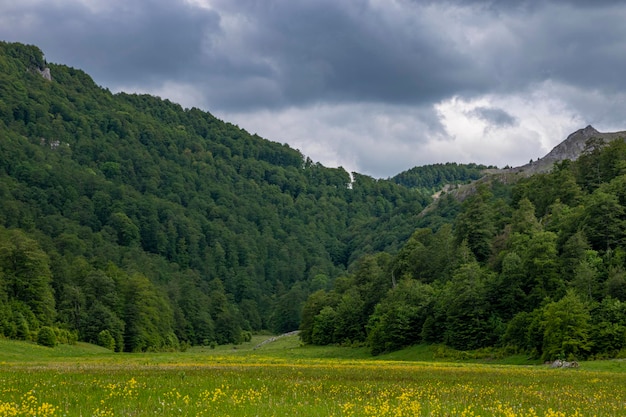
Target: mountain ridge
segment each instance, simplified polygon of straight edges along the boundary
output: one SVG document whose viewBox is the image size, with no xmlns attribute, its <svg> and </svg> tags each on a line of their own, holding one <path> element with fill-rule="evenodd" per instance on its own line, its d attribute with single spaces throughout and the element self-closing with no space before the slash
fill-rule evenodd
<svg viewBox="0 0 626 417">
<path fill-rule="evenodd" d="M 575 161 L 584 153 L 590 139 L 597 139 L 601 140 L 606 144 L 620 137 L 626 137 L 626 131 L 610 132 L 601 132 L 595 129 L 591 124 L 585 127 L 577 130 L 572 133 L 564 140 L 557 145 L 548 153 L 544 157 L 521 166 L 507 169 L 503 169 L 499 171 L 503 173 L 521 173 L 527 175 L 549 172 L 553 168 L 554 164 L 567 160 Z"/>
<path fill-rule="evenodd" d="M 434 201 L 422 211 L 422 216 L 432 210 L 437 204 L 437 199 L 442 195 L 448 194 L 461 201 L 474 194 L 480 184 L 489 183 L 497 180 L 503 183 L 509 184 L 533 175 L 549 173 L 555 165 L 566 160 L 575 161 L 591 147 L 605 146 L 612 141 L 621 138 L 626 138 L 626 131 L 608 132 L 600 132 L 591 125 L 577 130 L 570 134 L 543 157 L 520 166 L 509 168 L 487 168 L 482 171 L 482 176 L 468 184 L 452 186 L 445 184 L 440 192 L 433 195 Z M 599 140 L 595 143 L 588 143 L 594 139 Z"/>
</svg>

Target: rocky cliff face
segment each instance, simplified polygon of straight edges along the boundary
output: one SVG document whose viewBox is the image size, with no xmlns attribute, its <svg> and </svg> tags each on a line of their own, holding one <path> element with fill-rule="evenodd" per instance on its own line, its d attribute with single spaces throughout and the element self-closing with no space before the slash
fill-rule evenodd
<svg viewBox="0 0 626 417">
<path fill-rule="evenodd" d="M 45 79 L 49 81 L 53 81 L 52 80 L 50 69 L 51 68 L 46 67 L 42 69 L 36 69 L 39 74 Z"/>
<path fill-rule="evenodd" d="M 601 133 L 590 125 L 582 129 L 580 129 L 570 135 L 543 158 L 544 161 L 558 162 L 566 159 L 575 160 L 580 156 L 583 151 L 588 140 L 595 137 L 601 137 L 608 134 Z"/>
<path fill-rule="evenodd" d="M 554 148 L 544 157 L 522 166 L 509 169 L 496 170 L 489 172 L 492 174 L 520 174 L 524 176 L 549 172 L 553 167 L 555 163 L 565 160 L 576 160 L 583 152 L 588 140 L 593 138 L 602 139 L 606 143 L 618 138 L 626 138 L 626 131 L 606 133 L 600 132 L 590 125 L 572 133 L 562 142 Z"/>
<path fill-rule="evenodd" d="M 495 180 L 505 183 L 514 183 L 520 178 L 527 177 L 535 174 L 546 173 L 551 171 L 555 164 L 564 160 L 577 160 L 583 152 L 589 139 L 601 139 L 606 143 L 619 138 L 626 138 L 626 131 L 604 133 L 597 130 L 590 125 L 571 133 L 565 140 L 555 147 L 546 155 L 542 158 L 519 167 L 503 169 L 490 169 L 484 171 L 484 176 L 470 184 L 464 185 L 449 191 L 456 198 L 461 201 L 472 195 L 476 190 L 477 186 L 482 183 L 488 183 Z M 424 211 L 424 213 L 433 208 L 429 206 Z M 433 197 L 439 197 L 438 193 L 437 195 Z"/>
</svg>

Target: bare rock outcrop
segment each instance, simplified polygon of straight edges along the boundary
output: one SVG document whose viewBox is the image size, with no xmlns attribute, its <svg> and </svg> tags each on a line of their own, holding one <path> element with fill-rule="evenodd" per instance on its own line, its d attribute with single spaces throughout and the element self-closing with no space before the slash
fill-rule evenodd
<svg viewBox="0 0 626 417">
<path fill-rule="evenodd" d="M 482 183 L 486 184 L 496 181 L 507 184 L 511 183 L 515 183 L 518 179 L 531 176 L 536 174 L 547 173 L 551 171 L 556 163 L 566 160 L 577 160 L 583 153 L 587 144 L 590 139 L 599 139 L 607 143 L 619 138 L 626 138 L 626 131 L 610 132 L 600 132 L 590 125 L 578 130 L 569 135 L 566 139 L 555 147 L 547 154 L 542 158 L 532 161 L 525 165 L 513 168 L 495 169 L 488 169 L 483 171 L 483 177 L 467 185 L 462 185 L 446 192 L 461 202 L 475 193 L 478 186 Z M 423 215 L 431 211 L 438 202 L 436 198 L 434 203 L 425 208 L 420 215 Z M 441 197 L 438 193 L 437 197 Z"/>
<path fill-rule="evenodd" d="M 551 171 L 554 166 L 554 164 L 565 160 L 576 160 L 582 155 L 589 140 L 593 138 L 602 140 L 607 143 L 618 138 L 626 138 L 626 131 L 612 132 L 600 132 L 590 125 L 586 127 L 578 130 L 569 135 L 566 139 L 555 147 L 544 157 L 525 165 L 510 169 L 509 172 L 524 173 L 526 176 L 538 173 L 545 173 Z"/>
<path fill-rule="evenodd" d="M 51 75 L 50 68 L 48 67 L 46 67 L 42 69 L 37 68 L 37 72 L 45 79 L 49 81 L 52 81 L 52 77 Z"/>
</svg>

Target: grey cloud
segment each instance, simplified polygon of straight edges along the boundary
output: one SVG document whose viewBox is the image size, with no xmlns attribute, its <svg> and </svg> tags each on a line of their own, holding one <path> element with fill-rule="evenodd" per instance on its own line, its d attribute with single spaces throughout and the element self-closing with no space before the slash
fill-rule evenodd
<svg viewBox="0 0 626 417">
<path fill-rule="evenodd" d="M 273 2 L 281 7 L 259 7 L 257 3 L 238 3 L 237 12 L 244 15 L 246 28 L 236 35 L 245 37 L 244 50 L 211 51 L 209 59 L 227 61 L 240 58 L 250 72 L 247 76 L 265 78 L 279 86 L 280 95 L 273 94 L 267 97 L 267 106 L 280 106 L 286 103 L 309 103 L 319 101 L 384 101 L 398 103 L 427 103 L 466 88 L 484 88 L 489 79 L 477 75 L 463 59 L 453 52 L 453 45 L 437 35 L 416 14 L 403 29 L 396 20 L 384 19 L 366 2 L 307 1 L 301 2 Z M 233 101 L 232 105 L 241 105 L 245 98 L 224 92 L 222 104 Z M 228 13 L 232 3 L 219 4 Z M 226 31 L 215 38 L 230 35 Z"/>
<path fill-rule="evenodd" d="M 491 125 L 494 125 L 500 127 L 505 127 L 514 126 L 518 124 L 518 119 L 508 113 L 504 110 L 499 108 L 487 107 L 478 107 L 469 112 L 469 115 L 476 117 L 486 122 Z"/>
<path fill-rule="evenodd" d="M 0 37 L 27 43 L 34 43 L 41 47 L 49 61 L 76 66 L 89 72 L 97 81 L 111 87 L 131 81 L 148 85 L 161 82 L 165 79 L 184 77 L 189 70 L 198 66 L 205 32 L 218 29 L 219 17 L 213 12 L 190 7 L 181 1 L 157 0 L 148 0 L 140 2 L 109 1 L 100 9 L 92 10 L 78 3 L 42 2 L 22 11 L 18 5 L 7 11 L 0 6 L 0 12 L 11 13 L 11 26 L 0 29 Z"/>
<path fill-rule="evenodd" d="M 373 8 L 369 2 L 341 2 L 325 0 L 296 2 L 276 1 L 269 6 L 255 2 L 218 3 L 217 9 L 244 17 L 246 28 L 239 33 L 215 32 L 216 39 L 240 36 L 241 49 L 213 50 L 205 57 L 215 69 L 220 61 L 238 69 L 232 79 L 230 71 L 220 72 L 225 82 L 210 91 L 214 105 L 232 108 L 280 107 L 320 102 L 382 102 L 410 105 L 435 103 L 453 95 L 466 96 L 524 91 L 531 85 L 550 80 L 609 90 L 625 87 L 626 82 L 620 70 L 626 66 L 625 44 L 624 9 L 613 10 L 614 2 L 604 2 L 595 9 L 577 8 L 577 2 L 516 2 L 516 7 L 508 6 L 508 2 L 474 2 L 480 8 L 471 8 L 472 2 L 455 2 L 466 7 L 458 17 L 445 15 L 451 2 L 398 2 L 385 9 L 385 13 Z M 462 41 L 463 37 L 486 26 L 495 26 L 502 22 L 506 33 L 486 34 L 487 38 L 478 46 Z M 240 77 L 248 80 L 244 89 Z M 462 33 L 456 38 L 452 35 L 454 31 Z"/>
<path fill-rule="evenodd" d="M 544 13 L 532 16 L 528 21 L 529 27 L 525 32 L 522 27 L 517 28 L 523 47 L 512 57 L 519 70 L 514 72 L 512 76 L 530 80 L 550 79 L 588 88 L 600 88 L 609 91 L 622 88 L 626 85 L 622 70 L 626 67 L 626 56 L 622 51 L 626 50 L 626 29 L 622 23 L 626 17 L 624 8 L 618 11 L 608 9 L 586 10 L 559 9 L 553 6 L 546 9 Z"/>
<path fill-rule="evenodd" d="M 69 4 L 41 2 L 34 7 L 14 5 L 9 11 L 0 9 L 8 17 L 0 28 L 0 37 L 39 44 L 50 59 L 86 69 L 98 82 L 115 89 L 117 84 L 148 88 L 170 81 L 192 84 L 206 95 L 206 102 L 211 108 L 236 109 L 280 108 L 323 102 L 381 102 L 409 105 L 429 105 L 454 95 L 465 96 L 522 91 L 532 84 L 549 79 L 594 88 L 613 90 L 626 87 L 622 69 L 626 66 L 626 33 L 624 9 L 612 10 L 616 2 L 601 1 L 596 8 L 582 8 L 580 1 L 526 2 L 488 1 L 399 1 L 386 4 L 366 1 L 307 0 L 294 1 L 213 0 L 211 10 L 191 6 L 183 1 L 151 0 L 129 2 L 118 0 L 95 12 L 76 3 Z M 469 35 L 502 22 L 506 33 L 485 34 L 486 38 L 477 45 L 463 39 Z M 31 22 L 15 26 L 14 21 Z"/>
</svg>

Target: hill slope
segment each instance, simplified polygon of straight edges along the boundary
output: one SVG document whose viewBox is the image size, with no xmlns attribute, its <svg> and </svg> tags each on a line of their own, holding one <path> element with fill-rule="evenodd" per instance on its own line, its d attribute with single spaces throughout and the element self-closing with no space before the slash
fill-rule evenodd
<svg viewBox="0 0 626 417">
<path fill-rule="evenodd" d="M 86 73 L 66 66 L 47 63 L 38 47 L 0 42 L 0 279 L 0 334 L 17 338 L 33 338 L 42 325 L 59 327 L 85 341 L 112 344 L 119 350 L 175 348 L 179 343 L 223 343 L 239 341 L 250 330 L 270 329 L 280 332 L 298 329 L 301 304 L 310 292 L 327 287 L 364 253 L 395 249 L 410 235 L 417 214 L 429 199 L 395 183 L 355 174 L 353 184 L 344 168 L 326 168 L 285 145 L 265 140 L 197 109 L 185 109 L 169 101 L 145 95 L 114 94 L 95 85 Z"/>
<path fill-rule="evenodd" d="M 419 227 L 397 253 L 382 253 L 364 258 L 347 280 L 337 280 L 332 290 L 311 295 L 303 310 L 301 335 L 305 342 L 321 345 L 335 343 L 365 343 L 375 355 L 418 343 L 443 344 L 462 350 L 484 349 L 488 355 L 517 352 L 545 360 L 620 357 L 626 354 L 626 134 L 600 134 L 589 127 L 572 135 L 549 156 L 554 162 L 568 156 L 549 171 L 530 175 L 526 172 L 492 174 L 444 195 L 419 219 Z M 607 144 L 596 140 L 596 136 L 610 140 Z M 578 151 L 584 140 L 583 153 Z"/>
</svg>

